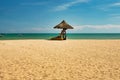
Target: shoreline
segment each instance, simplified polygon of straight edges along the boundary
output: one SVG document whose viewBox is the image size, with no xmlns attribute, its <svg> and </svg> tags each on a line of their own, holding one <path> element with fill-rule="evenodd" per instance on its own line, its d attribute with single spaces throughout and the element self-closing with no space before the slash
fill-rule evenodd
<svg viewBox="0 0 120 80">
<path fill-rule="evenodd" d="M 43 34 L 38 34 L 40 33 L 36 34 L 38 33 L 34 34 L 36 33 L 21 34 L 14 33 L 12 34 L 4 34 L 3 36 L 3 33 L 1 38 L 0 36 L 0 40 L 17 40 L 21 39 L 19 40 L 33 39 L 37 40 L 37 39 L 41 40 L 39 39 L 43 39 L 47 40 L 52 38 L 60 34 L 47 34 L 49 33 Z M 95 40 L 100 39 L 101 40 L 102 39 L 106 39 L 104 40 L 111 39 L 120 39 L 120 34 L 118 33 L 114 34 L 110 33 L 112 34 L 108 33 L 109 34 L 105 33 L 107 34 L 103 33 L 99 34 L 94 33 L 93 35 L 93 33 L 89 34 L 85 33 L 87 34 L 78 34 L 80 33 L 76 34 L 74 34 L 70 33 L 72 34 L 67 34 L 67 39 L 77 39 L 77 40 L 81 39 L 79 40 L 84 39 L 97 39 Z"/>
</svg>

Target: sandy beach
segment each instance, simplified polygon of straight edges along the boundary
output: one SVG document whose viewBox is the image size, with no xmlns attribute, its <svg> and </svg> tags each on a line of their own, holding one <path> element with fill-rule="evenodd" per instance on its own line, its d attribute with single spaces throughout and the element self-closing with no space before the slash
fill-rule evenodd
<svg viewBox="0 0 120 80">
<path fill-rule="evenodd" d="M 61 41 L 41 40 L 1 40 L 0 43 L 0 80 L 120 80 L 120 40 L 71 40 Z"/>
</svg>

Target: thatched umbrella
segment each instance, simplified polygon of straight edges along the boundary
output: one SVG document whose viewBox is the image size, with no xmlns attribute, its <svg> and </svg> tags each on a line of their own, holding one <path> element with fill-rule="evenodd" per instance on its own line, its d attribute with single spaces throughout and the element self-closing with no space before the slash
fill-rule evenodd
<svg viewBox="0 0 120 80">
<path fill-rule="evenodd" d="M 60 32 L 60 37 L 63 37 L 64 40 L 66 40 L 66 30 L 68 29 L 72 29 L 74 28 L 63 20 L 60 24 L 57 25 L 53 28 L 62 29 L 61 34 Z"/>
<path fill-rule="evenodd" d="M 72 26 L 68 24 L 63 20 L 60 24 L 56 25 L 54 28 L 62 29 L 66 28 L 67 29 L 73 29 L 73 27 Z"/>
</svg>

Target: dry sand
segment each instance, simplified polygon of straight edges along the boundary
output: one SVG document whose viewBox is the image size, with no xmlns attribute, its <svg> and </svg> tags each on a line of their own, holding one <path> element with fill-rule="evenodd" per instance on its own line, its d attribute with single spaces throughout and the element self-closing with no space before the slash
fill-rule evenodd
<svg viewBox="0 0 120 80">
<path fill-rule="evenodd" d="M 120 80 L 120 40 L 72 40 L 60 41 L 40 40 L 1 40 L 0 43 L 0 80 Z"/>
</svg>

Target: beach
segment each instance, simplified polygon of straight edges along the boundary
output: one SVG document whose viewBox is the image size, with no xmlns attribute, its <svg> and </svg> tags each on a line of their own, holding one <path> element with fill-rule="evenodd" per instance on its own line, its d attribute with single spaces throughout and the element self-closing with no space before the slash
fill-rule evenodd
<svg viewBox="0 0 120 80">
<path fill-rule="evenodd" d="M 0 80 L 120 80 L 120 40 L 94 40 L 83 40 L 85 39 L 79 40 L 67 40 L 63 41 L 41 40 L 37 39 L 39 40 L 0 40 Z"/>
</svg>

